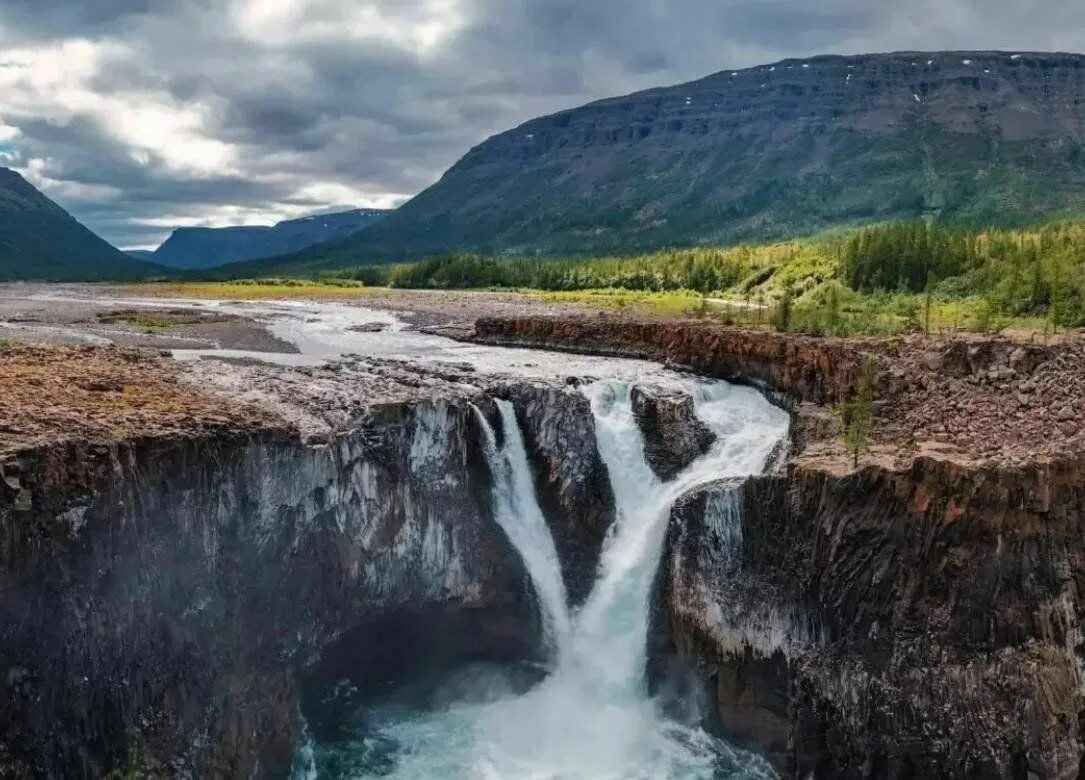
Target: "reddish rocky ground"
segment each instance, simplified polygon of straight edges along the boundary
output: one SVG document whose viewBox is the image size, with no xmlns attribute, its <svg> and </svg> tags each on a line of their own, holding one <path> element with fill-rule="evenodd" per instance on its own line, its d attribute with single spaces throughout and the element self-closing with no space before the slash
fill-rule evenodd
<svg viewBox="0 0 1085 780">
<path fill-rule="evenodd" d="M 908 444 L 931 442 L 976 457 L 1019 458 L 1039 455 L 1052 456 L 1085 451 L 1085 343 L 1075 339 L 1051 346 L 1025 345 L 1004 341 L 971 341 L 935 342 L 919 338 L 906 340 L 900 348 L 886 351 L 891 387 L 876 428 L 878 438 Z"/>
<path fill-rule="evenodd" d="M 203 392 L 181 380 L 181 365 L 152 351 L 123 349 L 118 347 L 22 346 L 0 345 L 0 453 L 63 440 L 104 441 L 152 436 L 190 435 L 209 430 L 239 429 L 278 423 L 258 408 L 238 402 L 226 402 L 222 396 Z"/>
<path fill-rule="evenodd" d="M 735 330 L 703 322 L 640 318 L 621 313 L 600 313 L 577 306 L 543 304 L 513 293 L 389 292 L 362 300 L 366 306 L 394 311 L 415 324 L 462 338 L 647 357 L 721 376 L 744 376 L 762 380 L 806 405 L 801 419 L 809 435 L 802 438 L 807 458 L 837 465 L 844 463 L 834 407 L 852 396 L 866 355 L 878 360 L 877 413 L 869 460 L 900 466 L 918 454 L 934 454 L 959 460 L 1018 460 L 1085 452 L 1085 340 L 1078 334 L 1047 346 L 1004 339 L 940 340 L 917 336 L 882 341 L 832 339 Z M 176 315 L 168 328 L 147 328 L 140 318 L 148 313 L 119 305 L 109 309 L 73 300 L 45 301 L 13 287 L 0 296 L 0 317 L 10 323 L 1 335 L 49 342 L 86 333 L 154 349 L 65 346 L 8 347 L 0 349 L 0 450 L 61 436 L 94 438 L 181 432 L 275 420 L 267 403 L 243 395 L 227 382 L 180 382 L 200 370 L 183 369 L 155 351 L 183 336 L 232 348 L 289 350 L 260 325 L 240 317 L 215 318 L 186 311 L 154 310 L 155 321 Z M 89 288 L 75 287 L 65 292 L 86 297 Z M 92 290 L 122 296 L 123 290 Z"/>
</svg>

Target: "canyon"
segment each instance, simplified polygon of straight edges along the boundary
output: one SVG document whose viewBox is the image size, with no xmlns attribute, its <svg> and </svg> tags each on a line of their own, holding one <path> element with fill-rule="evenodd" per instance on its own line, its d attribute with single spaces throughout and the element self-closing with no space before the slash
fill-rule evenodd
<svg viewBox="0 0 1085 780">
<path fill-rule="evenodd" d="M 334 746 L 357 739 L 357 712 L 378 733 L 374 704 L 403 684 L 479 665 L 517 670 L 501 699 L 439 710 L 495 726 L 606 678 L 607 661 L 629 660 L 624 690 L 617 729 L 585 734 L 679 735 L 684 757 L 710 755 L 740 776 L 949 777 L 1075 777 L 1082 759 L 1081 532 L 1085 501 L 1080 424 L 1058 418 L 1083 392 L 1072 371 L 1078 344 L 848 341 L 745 332 L 709 325 L 575 315 L 483 317 L 470 326 L 417 329 L 397 315 L 338 304 L 253 305 L 123 301 L 123 306 L 185 306 L 231 316 L 256 316 L 295 353 L 179 348 L 170 356 L 131 347 L 12 345 L 0 354 L 7 395 L 0 438 L 0 773 L 15 776 L 284 776 L 359 758 Z M 870 449 L 856 470 L 841 443 L 835 406 L 851 398 L 868 359 L 878 364 L 878 409 Z M 616 559 L 642 574 L 644 612 L 626 610 L 628 637 L 604 653 L 598 640 L 610 586 L 623 593 Z M 620 543 L 637 507 L 659 509 L 640 543 Z M 532 720 L 502 745 L 547 744 L 548 721 Z M 1052 409 L 1050 425 L 1004 407 L 1028 383 L 1031 409 Z M 999 432 L 998 442 L 969 446 L 984 430 Z"/>
</svg>

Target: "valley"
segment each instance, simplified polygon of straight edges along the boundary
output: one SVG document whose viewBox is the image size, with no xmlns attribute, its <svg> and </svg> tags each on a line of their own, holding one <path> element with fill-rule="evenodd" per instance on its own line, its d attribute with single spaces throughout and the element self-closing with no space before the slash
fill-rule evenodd
<svg viewBox="0 0 1085 780">
<path fill-rule="evenodd" d="M 819 339 L 531 302 L 508 293 L 378 292 L 359 299 L 241 301 L 146 298 L 113 287 L 19 287 L 0 290 L 3 319 L 36 319 L 0 348 L 6 402 L 0 416 L 0 519 L 5 529 L 4 661 L 15 682 L 6 689 L 1 757 L 6 771 L 56 773 L 159 772 L 416 776 L 423 766 L 462 772 L 562 765 L 574 754 L 588 778 L 633 761 L 673 777 L 838 774 L 877 764 L 883 774 L 1009 775 L 1024 764 L 1041 776 L 1073 777 L 1085 745 L 1078 730 L 1078 600 L 1082 433 L 1074 411 L 1085 401 L 1079 341 L 1034 345 L 1000 339 Z M 872 430 L 854 466 L 836 409 L 854 398 L 868 363 L 877 366 Z M 570 733 L 561 724 L 576 711 L 596 730 Z M 439 624 L 441 641 L 418 641 Z"/>
</svg>

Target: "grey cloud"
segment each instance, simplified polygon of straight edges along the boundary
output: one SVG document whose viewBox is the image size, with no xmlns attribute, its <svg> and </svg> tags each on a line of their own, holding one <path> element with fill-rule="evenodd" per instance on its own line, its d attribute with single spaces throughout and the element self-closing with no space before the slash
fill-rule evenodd
<svg viewBox="0 0 1085 780">
<path fill-rule="evenodd" d="M 539 115 L 600 98 L 791 56 L 912 48 L 1085 48 L 1085 4 L 1068 0 L 682 0 L 462 0 L 465 17 L 460 31 L 426 56 L 369 40 L 254 41 L 239 37 L 228 18 L 229 0 L 52 0 L 43 12 L 40 0 L 2 0 L 0 22 L 9 38 L 42 43 L 71 36 L 120 42 L 135 49 L 133 56 L 111 58 L 92 85 L 101 94 L 157 94 L 199 108 L 207 117 L 205 133 L 236 148 L 238 173 L 211 176 L 180 173 L 154 157 L 142 164 L 100 124 L 77 117 L 64 125 L 0 116 L 22 132 L 14 143 L 21 157 L 45 159 L 48 176 L 81 185 L 109 185 L 122 193 L 113 199 L 71 198 L 62 203 L 108 239 L 123 244 L 159 239 L 167 230 L 141 224 L 164 214 L 199 219 L 229 205 L 273 211 L 285 205 L 319 208 L 330 204 L 297 193 L 310 184 L 338 183 L 371 193 L 414 193 L 428 185 L 470 148 L 488 136 Z M 307 18 L 334 21 L 338 0 L 313 0 Z M 419 11 L 421 0 L 377 0 L 401 19 Z"/>
<path fill-rule="evenodd" d="M 206 3 L 192 0 L 5 0 L 0 8 L 0 22 L 15 28 L 25 35 L 30 37 L 62 35 L 91 35 L 123 28 L 127 23 L 144 16 L 175 13 L 182 5 L 206 7 Z"/>
</svg>

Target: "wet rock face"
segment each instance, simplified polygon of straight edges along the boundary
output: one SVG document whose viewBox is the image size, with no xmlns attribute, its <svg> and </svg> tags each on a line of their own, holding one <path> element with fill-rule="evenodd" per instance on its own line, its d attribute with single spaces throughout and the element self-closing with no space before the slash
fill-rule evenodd
<svg viewBox="0 0 1085 780">
<path fill-rule="evenodd" d="M 582 603 L 589 593 L 596 574 L 604 538 L 615 518 L 615 503 L 608 475 L 596 446 L 594 418 L 589 400 L 574 387 L 559 389 L 544 385 L 514 385 L 504 391 L 515 407 L 535 476 L 537 496 L 554 538 L 570 600 L 575 605 Z"/>
<path fill-rule="evenodd" d="M 143 441 L 107 447 L 74 445 L 31 451 L 18 458 L 19 491 L 0 486 L 0 771 L 80 778 L 136 770 L 158 775 L 221 776 L 282 776 L 290 764 L 298 729 L 296 673 L 352 627 L 407 605 L 517 617 L 525 632 L 537 631 L 528 581 L 514 551 L 488 515 L 489 484 L 473 412 L 467 402 L 437 401 L 386 407 L 328 445 L 310 448 L 288 433 Z"/>
<path fill-rule="evenodd" d="M 683 393 L 667 393 L 639 387 L 632 388 L 631 396 L 633 411 L 644 439 L 646 457 L 653 470 L 661 480 L 668 481 L 674 478 L 698 458 L 705 454 L 716 441 L 716 437 L 696 415 L 693 398 Z"/>
<path fill-rule="evenodd" d="M 760 747 L 787 776 L 908 777 L 1076 777 L 1084 748 L 1078 715 L 1085 710 L 1080 671 L 1081 627 L 1085 606 L 1078 596 L 1085 566 L 1083 462 L 1074 459 L 1023 468 L 969 467 L 922 459 L 907 473 L 870 470 L 841 478 L 793 466 L 788 474 L 710 488 L 676 506 L 662 576 L 664 610 L 674 651 L 701 669 L 716 707 L 716 720 L 727 733 Z"/>
</svg>

